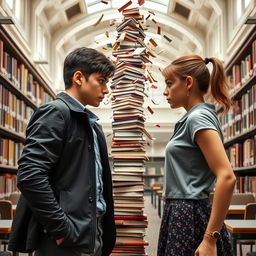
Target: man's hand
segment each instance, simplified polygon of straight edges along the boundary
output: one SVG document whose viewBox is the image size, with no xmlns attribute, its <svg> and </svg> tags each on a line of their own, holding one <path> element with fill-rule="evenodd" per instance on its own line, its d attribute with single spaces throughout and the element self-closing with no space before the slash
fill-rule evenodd
<svg viewBox="0 0 256 256">
<path fill-rule="evenodd" d="M 63 242 L 64 238 L 59 238 L 61 239 L 56 240 L 56 244 L 59 245 Z"/>
</svg>

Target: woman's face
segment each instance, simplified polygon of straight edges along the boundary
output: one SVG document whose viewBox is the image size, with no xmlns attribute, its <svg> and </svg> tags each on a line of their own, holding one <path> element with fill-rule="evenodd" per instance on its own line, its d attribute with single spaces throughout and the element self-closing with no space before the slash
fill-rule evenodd
<svg viewBox="0 0 256 256">
<path fill-rule="evenodd" d="M 165 78 L 166 85 L 163 95 L 167 97 L 166 98 L 171 108 L 175 108 L 184 107 L 186 103 L 188 97 L 187 95 L 188 93 L 186 84 L 186 79 L 181 79 L 176 76 L 173 74 L 174 75 Z"/>
</svg>

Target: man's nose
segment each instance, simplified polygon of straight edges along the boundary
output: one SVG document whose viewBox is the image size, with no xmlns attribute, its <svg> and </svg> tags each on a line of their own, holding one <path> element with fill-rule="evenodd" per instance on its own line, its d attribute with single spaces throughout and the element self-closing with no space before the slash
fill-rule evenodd
<svg viewBox="0 0 256 256">
<path fill-rule="evenodd" d="M 106 87 L 105 89 L 104 87 L 103 94 L 108 94 L 109 93 L 109 89 Z"/>
</svg>

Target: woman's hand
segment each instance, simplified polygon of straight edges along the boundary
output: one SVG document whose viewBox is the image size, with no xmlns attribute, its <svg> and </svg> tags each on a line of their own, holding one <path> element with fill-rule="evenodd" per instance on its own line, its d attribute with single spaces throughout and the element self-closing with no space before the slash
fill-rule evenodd
<svg viewBox="0 0 256 256">
<path fill-rule="evenodd" d="M 203 240 L 197 249 L 195 253 L 195 256 L 217 256 L 217 252 L 216 239 L 207 235 L 204 235 L 204 239 Z"/>
</svg>

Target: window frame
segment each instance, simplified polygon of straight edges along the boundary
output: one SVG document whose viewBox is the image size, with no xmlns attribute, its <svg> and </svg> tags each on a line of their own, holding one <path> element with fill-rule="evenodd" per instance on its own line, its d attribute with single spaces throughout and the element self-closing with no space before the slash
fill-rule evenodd
<svg viewBox="0 0 256 256">
<path fill-rule="evenodd" d="M 14 21 L 15 25 L 20 33 L 22 37 L 28 40 L 28 28 L 30 13 L 29 14 L 30 9 L 29 5 L 28 0 L 11 0 L 13 3 L 13 8 L 11 8 L 7 2 L 7 0 L 4 0 L 4 8 L 7 14 L 7 15 L 11 16 Z M 18 2 L 20 3 L 19 18 L 17 15 L 17 6 L 16 2 Z M 24 36 L 25 34 L 25 38 Z"/>
</svg>

